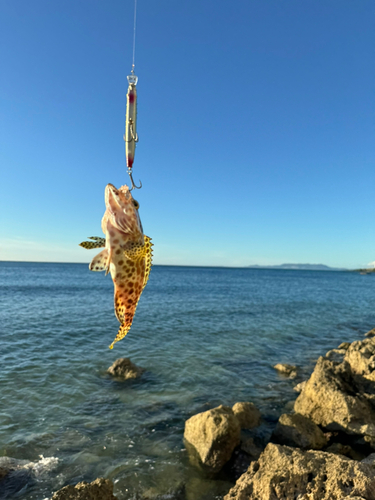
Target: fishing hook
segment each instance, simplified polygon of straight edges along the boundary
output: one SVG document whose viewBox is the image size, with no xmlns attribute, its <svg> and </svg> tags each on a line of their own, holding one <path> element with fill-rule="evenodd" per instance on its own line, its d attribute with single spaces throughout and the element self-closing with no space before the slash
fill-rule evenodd
<svg viewBox="0 0 375 500">
<path fill-rule="evenodd" d="M 128 168 L 128 175 L 129 175 L 132 186 L 130 190 L 130 191 L 134 189 L 139 189 L 142 187 L 142 183 L 140 180 L 140 186 L 136 186 L 136 184 L 135 184 L 132 176 L 132 172 L 131 168 Z"/>
</svg>

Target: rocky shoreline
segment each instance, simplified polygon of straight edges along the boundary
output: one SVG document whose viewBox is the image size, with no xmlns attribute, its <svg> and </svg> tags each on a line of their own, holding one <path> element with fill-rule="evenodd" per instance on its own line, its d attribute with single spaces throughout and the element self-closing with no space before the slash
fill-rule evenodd
<svg viewBox="0 0 375 500">
<path fill-rule="evenodd" d="M 281 414 L 269 441 L 256 459 L 251 456 L 251 449 L 244 448 L 244 437 L 232 430 L 244 426 L 239 422 L 233 423 L 234 411 L 227 407 L 219 407 L 193 417 L 186 422 L 185 435 L 192 463 L 196 465 L 198 453 L 202 470 L 211 474 L 218 474 L 218 464 L 225 460 L 228 455 L 229 441 L 234 452 L 240 446 L 241 453 L 249 455 L 250 464 L 246 471 L 238 478 L 234 487 L 229 491 L 223 500 L 275 500 L 279 499 L 320 500 L 349 498 L 375 500 L 375 330 L 370 330 L 363 341 L 342 344 L 319 358 L 309 379 L 297 385 L 298 396 L 293 406 L 293 412 Z M 298 367 L 287 365 L 275 365 L 276 370 L 293 379 Z M 193 436 L 190 430 L 193 422 L 195 427 Z M 191 453 L 192 446 L 197 453 Z M 200 430 L 197 424 L 201 421 Z"/>
<path fill-rule="evenodd" d="M 191 465 L 196 468 L 203 477 L 219 481 L 223 479 L 232 482 L 233 486 L 224 496 L 224 500 L 339 500 L 344 498 L 359 500 L 375 500 L 375 329 L 366 333 L 363 341 L 345 342 L 318 359 L 309 379 L 301 381 L 298 366 L 278 364 L 274 366 L 280 377 L 287 377 L 295 382 L 296 400 L 289 405 L 288 412 L 281 414 L 271 433 L 261 433 L 264 417 L 252 402 L 239 402 L 231 407 L 222 405 L 192 416 L 185 422 L 184 441 Z M 52 500 L 116 500 L 113 490 L 113 483 L 107 479 L 99 478 L 92 482 L 66 486 L 52 495 Z M 141 377 L 144 369 L 138 367 L 125 357 L 116 361 L 108 370 L 108 374 L 119 381 Z M 0 469 L 0 486 L 12 474 L 18 473 L 15 466 L 3 463 Z M 194 500 L 181 484 L 178 491 L 167 496 L 171 500 Z M 156 496 L 146 498 L 158 500 L 165 497 Z"/>
</svg>

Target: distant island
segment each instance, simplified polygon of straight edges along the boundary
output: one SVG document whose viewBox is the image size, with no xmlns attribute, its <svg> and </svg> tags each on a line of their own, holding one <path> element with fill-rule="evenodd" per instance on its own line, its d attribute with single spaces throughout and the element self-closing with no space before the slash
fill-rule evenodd
<svg viewBox="0 0 375 500">
<path fill-rule="evenodd" d="M 303 270 L 326 271 L 349 271 L 345 268 L 336 268 L 332 267 L 322 264 L 282 264 L 280 265 L 267 266 L 265 265 L 249 265 L 248 268 L 271 269 L 277 269 L 298 270 Z"/>
</svg>

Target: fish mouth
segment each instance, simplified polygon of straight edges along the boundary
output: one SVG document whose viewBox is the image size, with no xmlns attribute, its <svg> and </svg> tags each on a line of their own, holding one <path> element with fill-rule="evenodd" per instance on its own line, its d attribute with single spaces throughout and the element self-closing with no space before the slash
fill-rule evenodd
<svg viewBox="0 0 375 500">
<path fill-rule="evenodd" d="M 121 200 L 120 196 L 120 192 L 115 186 L 111 184 L 107 184 L 105 191 L 105 202 L 106 206 L 110 211 L 113 215 L 116 210 L 117 210 L 121 209 L 123 205 L 123 200 Z M 129 197 L 129 191 L 125 191 L 127 192 L 122 192 L 126 199 Z"/>
</svg>

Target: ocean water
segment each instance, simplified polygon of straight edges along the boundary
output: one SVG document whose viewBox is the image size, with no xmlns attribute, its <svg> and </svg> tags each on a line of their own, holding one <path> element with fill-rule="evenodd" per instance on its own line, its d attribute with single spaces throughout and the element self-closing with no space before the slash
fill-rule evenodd
<svg viewBox="0 0 375 500">
<path fill-rule="evenodd" d="M 87 264 L 2 263 L 0 269 L 0 466 L 12 459 L 18 468 L 0 487 L 0 498 L 35 500 L 50 498 L 53 492 L 65 485 L 104 476 L 113 480 L 118 500 L 160 497 L 164 498 L 184 485 L 187 500 L 214 500 L 231 487 L 226 478 L 216 481 L 205 479 L 190 465 L 183 443 L 184 421 L 194 414 L 221 404 L 231 405 L 238 401 L 252 401 L 260 408 L 267 426 L 272 427 L 281 413 L 296 396 L 293 386 L 308 374 L 318 356 L 344 341 L 353 341 L 375 326 L 375 275 L 362 276 L 356 273 L 212 268 L 153 267 L 149 282 L 142 296 L 130 333 L 110 351 L 108 347 L 117 332 L 118 324 L 113 311 L 113 286 L 109 276 L 89 272 Z M 127 357 L 147 370 L 140 380 L 120 382 L 111 379 L 105 371 L 118 357 Z M 281 376 L 271 367 L 279 361 L 301 366 L 299 379 L 291 380 Z"/>
</svg>

